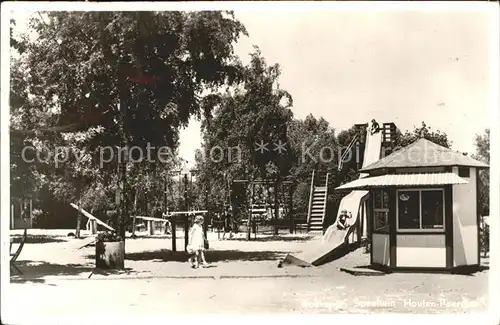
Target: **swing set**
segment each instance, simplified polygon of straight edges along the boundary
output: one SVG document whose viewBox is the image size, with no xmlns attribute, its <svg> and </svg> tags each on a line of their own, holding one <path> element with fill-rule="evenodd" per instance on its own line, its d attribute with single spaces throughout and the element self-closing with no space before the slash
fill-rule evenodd
<svg viewBox="0 0 500 325">
<path fill-rule="evenodd" d="M 231 197 L 237 212 L 244 217 L 239 219 L 239 225 L 246 225 L 254 234 L 254 238 L 256 238 L 259 226 L 264 227 L 274 225 L 274 233 L 277 234 L 279 227 L 279 222 L 287 216 L 290 218 L 290 232 L 293 228 L 292 213 L 292 181 L 286 179 L 280 182 L 282 186 L 288 186 L 287 190 L 282 189 L 280 191 L 277 181 L 273 179 L 256 179 L 252 182 L 245 179 L 235 179 L 232 183 Z M 243 187 L 244 195 L 242 196 L 235 195 L 237 186 Z"/>
</svg>

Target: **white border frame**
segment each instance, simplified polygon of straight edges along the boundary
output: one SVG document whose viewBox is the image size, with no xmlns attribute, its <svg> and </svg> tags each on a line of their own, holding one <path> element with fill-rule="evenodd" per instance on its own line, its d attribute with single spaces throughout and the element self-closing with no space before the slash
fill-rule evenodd
<svg viewBox="0 0 500 325">
<path fill-rule="evenodd" d="M 445 213 L 446 211 L 445 192 L 445 188 L 440 187 L 438 188 L 421 188 L 399 189 L 396 190 L 396 227 L 397 233 L 420 232 L 424 233 L 429 232 L 442 233 L 446 233 L 446 217 Z M 443 228 L 438 229 L 428 228 L 422 228 L 422 191 L 442 191 L 443 207 Z M 419 213 L 419 217 L 420 227 L 416 229 L 415 228 L 409 229 L 399 228 L 399 192 L 407 192 L 411 191 L 415 191 L 419 192 L 419 202 L 420 206 Z"/>
<path fill-rule="evenodd" d="M 127 3 L 121 2 L 3 2 L 1 15 L 2 19 L 2 46 L 9 46 L 9 10 L 33 11 L 38 10 L 86 10 L 91 11 L 110 10 L 173 10 L 223 10 L 227 9 L 251 11 L 255 12 L 270 11 L 308 12 L 318 10 L 387 12 L 388 10 L 399 11 L 419 10 L 425 12 L 477 12 L 488 13 L 490 21 L 489 50 L 488 60 L 489 66 L 489 96 L 488 105 L 490 109 L 492 138 L 491 147 L 490 215 L 500 215 L 500 181 L 499 156 L 500 142 L 499 127 L 500 123 L 499 106 L 499 59 L 500 55 L 499 40 L 500 7 L 494 2 L 408 2 L 308 2 L 252 2 L 165 2 Z M 419 322 L 434 321 L 441 324 L 446 318 L 455 324 L 477 322 L 497 325 L 500 318 L 500 309 L 496 307 L 500 302 L 500 273 L 496 270 L 500 265 L 500 224 L 498 218 L 492 218 L 491 263 L 494 271 L 489 273 L 490 283 L 490 293 L 489 310 L 476 314 L 441 315 L 397 314 L 386 315 L 378 314 L 369 315 L 369 322 L 384 324 L 408 320 Z M 17 314 L 17 319 L 13 319 L 13 310 L 8 298 L 10 285 L 8 266 L 8 259 L 2 254 L 1 290 L 2 302 L 0 306 L 2 316 L 6 323 L 10 321 L 39 323 L 86 324 L 94 320 L 98 322 L 106 321 L 112 324 L 135 324 L 139 321 L 165 323 L 165 316 L 138 316 L 125 312 L 112 318 L 85 314 L 85 318 L 73 316 L 47 315 L 35 319 L 34 316 Z M 1 116 L 1 177 L 4 185 L 0 191 L 2 216 L 1 225 L 2 252 L 7 251 L 6 239 L 9 235 L 9 219 L 4 216 L 10 214 L 9 164 L 8 159 L 9 152 L 8 109 L 2 109 Z M 282 319 L 298 324 L 308 320 L 331 325 L 332 317 L 341 322 L 358 321 L 368 321 L 367 315 L 306 316 L 294 314 Z M 8 108 L 9 86 L 9 51 L 2 51 L 2 88 L 1 95 L 2 107 Z M 229 317 L 227 320 L 238 321 L 245 325 L 270 319 L 265 315 L 253 318 L 249 316 L 241 317 Z M 184 316 L 195 321 L 218 321 L 222 318 L 209 316 L 202 317 Z M 182 321 L 182 317 L 172 315 L 167 318 L 177 321 Z"/>
</svg>

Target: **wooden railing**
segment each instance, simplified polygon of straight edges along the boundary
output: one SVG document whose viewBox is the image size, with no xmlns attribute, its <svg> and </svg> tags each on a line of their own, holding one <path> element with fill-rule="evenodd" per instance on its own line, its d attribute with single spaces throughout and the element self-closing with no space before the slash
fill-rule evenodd
<svg viewBox="0 0 500 325">
<path fill-rule="evenodd" d="M 325 193 L 323 209 L 322 220 L 322 225 L 324 222 L 325 215 L 326 213 L 326 209 L 328 194 L 328 185 L 329 173 L 326 174 L 325 187 Z"/>
<path fill-rule="evenodd" d="M 312 207 L 313 198 L 314 190 L 315 172 L 314 170 L 312 171 L 311 184 L 310 190 L 309 205 L 307 217 L 307 224 L 309 225 L 311 213 Z"/>
<path fill-rule="evenodd" d="M 341 170 L 345 159 L 347 155 L 351 150 L 355 143 L 358 138 L 358 136 L 354 136 L 353 138 L 346 149 L 342 155 L 338 165 L 338 169 L 339 171 Z"/>
</svg>

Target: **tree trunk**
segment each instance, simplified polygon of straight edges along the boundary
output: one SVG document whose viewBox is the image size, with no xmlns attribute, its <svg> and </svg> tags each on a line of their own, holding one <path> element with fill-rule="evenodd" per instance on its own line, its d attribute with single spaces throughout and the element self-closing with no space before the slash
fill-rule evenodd
<svg viewBox="0 0 500 325">
<path fill-rule="evenodd" d="M 77 219 L 77 223 L 75 232 L 75 236 L 76 238 L 80 238 L 81 226 L 82 217 L 80 212 L 78 212 Z M 82 201 L 78 202 L 79 207 L 81 208 L 81 202 Z"/>
<path fill-rule="evenodd" d="M 80 213 L 78 213 L 77 219 L 77 223 L 75 232 L 75 236 L 76 238 L 80 238 L 81 225 L 81 221 L 82 217 Z"/>
<path fill-rule="evenodd" d="M 128 140 L 126 135 L 125 126 L 127 104 L 124 98 L 125 96 L 123 93 L 120 97 L 120 107 L 121 119 L 120 123 L 121 147 L 126 148 L 125 153 L 123 159 L 119 160 L 119 172 L 120 194 L 120 202 L 118 210 L 119 211 L 117 223 L 118 233 L 125 241 L 125 224 L 129 217 L 129 213 L 128 208 L 126 190 L 127 192 L 127 172 L 126 167 L 127 169 L 128 151 Z M 122 93 L 126 92 L 122 88 Z"/>
</svg>

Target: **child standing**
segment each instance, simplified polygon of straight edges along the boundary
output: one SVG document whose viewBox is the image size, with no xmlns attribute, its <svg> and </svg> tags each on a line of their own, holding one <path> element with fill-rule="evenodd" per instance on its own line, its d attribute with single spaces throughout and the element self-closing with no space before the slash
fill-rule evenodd
<svg viewBox="0 0 500 325">
<path fill-rule="evenodd" d="M 205 244 L 205 238 L 203 230 L 204 217 L 200 216 L 196 216 L 194 223 L 189 232 L 189 241 L 187 249 L 189 254 L 191 254 L 189 261 L 193 268 L 199 268 L 199 261 L 201 260 L 203 268 L 204 267 L 208 266 L 204 256 Z"/>
<path fill-rule="evenodd" d="M 234 226 L 232 215 L 232 209 L 229 205 L 229 207 L 226 207 L 223 217 L 224 222 L 224 226 L 222 239 L 225 239 L 225 236 L 228 231 L 229 233 L 229 238 L 232 239 L 233 237 L 233 224 Z"/>
</svg>

